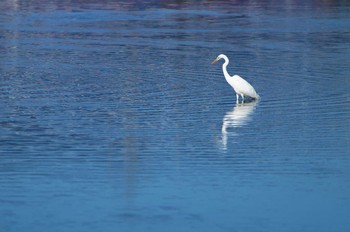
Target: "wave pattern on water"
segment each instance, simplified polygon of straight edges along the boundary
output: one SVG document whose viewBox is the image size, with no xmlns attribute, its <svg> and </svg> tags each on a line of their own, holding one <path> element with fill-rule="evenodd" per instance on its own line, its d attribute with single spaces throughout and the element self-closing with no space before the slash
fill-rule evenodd
<svg viewBox="0 0 350 232">
<path fill-rule="evenodd" d="M 221 1 L 176 2 L 172 1 L 143 3 L 126 1 L 101 2 L 85 1 L 64 2 L 32 0 L 28 1 L 4 1 L 0 3 L 0 64 L 0 157 L 0 228 L 11 231 L 44 231 L 50 228 L 59 231 L 112 231 L 116 228 L 125 231 L 176 231 L 180 230 L 209 231 L 344 231 L 348 228 L 350 186 L 349 181 L 350 109 L 348 51 L 350 46 L 348 4 L 338 2 L 296 2 L 280 3 Z M 261 96 L 260 102 L 236 104 L 234 91 L 225 81 L 220 64 L 209 64 L 221 52 L 230 57 L 229 73 L 239 75 L 251 82 Z"/>
</svg>

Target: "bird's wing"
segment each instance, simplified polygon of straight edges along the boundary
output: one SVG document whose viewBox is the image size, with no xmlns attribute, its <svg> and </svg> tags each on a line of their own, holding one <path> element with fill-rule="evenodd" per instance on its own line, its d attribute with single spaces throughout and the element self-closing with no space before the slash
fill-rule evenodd
<svg viewBox="0 0 350 232">
<path fill-rule="evenodd" d="M 249 96 L 255 98 L 258 96 L 255 90 L 251 84 L 250 84 L 244 79 L 237 75 L 236 75 L 232 78 L 236 78 L 236 81 L 235 90 L 239 92 L 240 93 L 244 94 L 245 96 Z"/>
</svg>

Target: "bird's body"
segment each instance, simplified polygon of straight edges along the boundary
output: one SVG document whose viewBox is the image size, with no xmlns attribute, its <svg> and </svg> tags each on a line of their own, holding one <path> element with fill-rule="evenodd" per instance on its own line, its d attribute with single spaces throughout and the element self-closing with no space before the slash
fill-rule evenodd
<svg viewBox="0 0 350 232">
<path fill-rule="evenodd" d="M 245 96 L 250 97 L 255 99 L 259 99 L 260 97 L 256 92 L 253 86 L 246 81 L 246 80 L 239 76 L 238 75 L 230 76 L 227 71 L 227 66 L 229 62 L 229 60 L 227 56 L 223 54 L 220 54 L 212 63 L 212 64 L 216 62 L 221 59 L 224 59 L 225 61 L 222 67 L 225 78 L 228 83 L 229 83 L 236 93 L 237 103 L 239 100 L 239 96 L 241 96 L 243 102 Z"/>
</svg>

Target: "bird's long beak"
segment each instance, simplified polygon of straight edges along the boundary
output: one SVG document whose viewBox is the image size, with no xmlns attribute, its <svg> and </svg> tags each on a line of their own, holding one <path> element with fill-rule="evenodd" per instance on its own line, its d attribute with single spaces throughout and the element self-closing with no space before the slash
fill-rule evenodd
<svg viewBox="0 0 350 232">
<path fill-rule="evenodd" d="M 219 59 L 217 58 L 215 59 L 210 63 L 212 64 L 216 63 Z"/>
</svg>

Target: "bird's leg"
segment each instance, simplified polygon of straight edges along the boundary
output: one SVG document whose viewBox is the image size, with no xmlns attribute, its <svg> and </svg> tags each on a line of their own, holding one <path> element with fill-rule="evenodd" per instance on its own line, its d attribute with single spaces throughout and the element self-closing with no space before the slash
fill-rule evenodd
<svg viewBox="0 0 350 232">
<path fill-rule="evenodd" d="M 241 94 L 242 99 L 242 103 L 244 103 L 244 96 L 245 95 Z"/>
<path fill-rule="evenodd" d="M 236 104 L 240 103 L 239 102 L 239 96 L 240 95 L 236 94 Z"/>
</svg>

